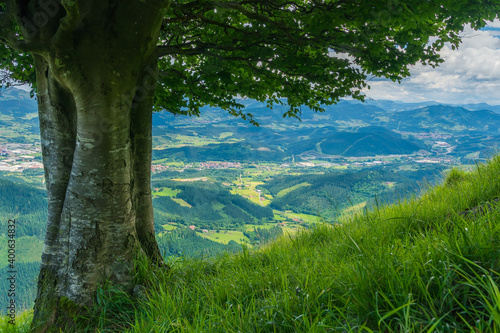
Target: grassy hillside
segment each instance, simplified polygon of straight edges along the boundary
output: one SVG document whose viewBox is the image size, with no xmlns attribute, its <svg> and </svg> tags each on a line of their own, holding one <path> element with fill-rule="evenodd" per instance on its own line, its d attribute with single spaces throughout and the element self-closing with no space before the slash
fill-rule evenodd
<svg viewBox="0 0 500 333">
<path fill-rule="evenodd" d="M 283 237 L 262 250 L 224 257 L 214 261 L 177 261 L 170 272 L 150 275 L 145 279 L 150 295 L 148 301 L 138 306 L 140 316 L 133 324 L 132 332 L 141 332 L 165 329 L 169 331 L 254 332 L 393 331 L 397 332 L 448 331 L 498 331 L 500 327 L 500 294 L 498 288 L 500 265 L 498 254 L 500 247 L 500 208 L 493 204 L 493 210 L 482 213 L 459 214 L 467 209 L 492 201 L 500 195 L 500 157 L 470 174 L 453 171 L 444 184 L 430 190 L 420 198 L 381 208 L 366 214 L 356 216 L 339 226 L 318 226 L 313 232 L 304 232 L 295 238 Z"/>
<path fill-rule="evenodd" d="M 500 250 L 500 207 L 495 201 L 500 195 L 500 156 L 468 174 L 454 169 L 443 184 L 430 189 L 423 196 L 350 217 L 340 225 L 318 225 L 313 231 L 303 231 L 295 237 L 284 235 L 276 241 L 256 251 L 247 250 L 233 255 L 227 254 L 214 259 L 179 258 L 170 262 L 171 269 L 167 271 L 150 269 L 145 262 L 138 262 L 137 281 L 147 288 L 138 301 L 110 288 L 103 290 L 99 297 L 99 305 L 90 316 L 104 331 L 157 332 L 431 332 L 498 332 L 500 328 L 500 263 L 498 254 Z M 6 331 L 7 324 L 0 325 L 0 330 Z"/>
</svg>

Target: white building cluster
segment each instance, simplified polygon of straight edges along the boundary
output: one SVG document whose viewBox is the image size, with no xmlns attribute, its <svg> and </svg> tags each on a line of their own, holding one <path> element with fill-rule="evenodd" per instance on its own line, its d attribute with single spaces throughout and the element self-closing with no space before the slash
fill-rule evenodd
<svg viewBox="0 0 500 333">
<path fill-rule="evenodd" d="M 0 159 L 0 171 L 15 172 L 22 172 L 28 169 L 43 169 L 43 164 L 40 162 L 35 160 L 35 154 L 39 153 L 41 149 L 40 145 L 26 144 L 6 144 L 0 147 L 0 156 L 4 159 Z"/>
</svg>

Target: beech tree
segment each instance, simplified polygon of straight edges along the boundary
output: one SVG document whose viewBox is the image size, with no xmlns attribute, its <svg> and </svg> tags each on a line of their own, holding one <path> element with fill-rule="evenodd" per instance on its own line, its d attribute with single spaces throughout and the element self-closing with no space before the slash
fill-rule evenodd
<svg viewBox="0 0 500 333">
<path fill-rule="evenodd" d="M 202 105 L 213 105 L 256 124 L 251 114 L 246 113 L 236 98 L 252 98 L 272 105 L 286 100 L 289 107 L 284 116 L 299 117 L 301 104 L 318 111 L 345 96 L 363 100 L 362 90 L 367 86 L 367 77 L 384 77 L 396 82 L 409 75 L 409 66 L 418 62 L 436 67 L 441 61 L 437 52 L 447 43 L 458 46 L 464 24 L 470 23 L 474 29 L 483 27 L 486 20 L 493 20 L 500 11 L 499 0 L 442 1 L 420 0 L 218 0 L 1 0 L 0 5 L 0 52 L 4 86 L 16 83 L 30 83 L 37 97 L 48 200 L 48 221 L 32 327 L 37 331 L 44 332 L 71 325 L 71 314 L 77 308 L 92 307 L 99 284 L 110 281 L 129 292 L 133 290 L 133 262 L 140 252 L 146 255 L 157 265 L 163 264 L 154 233 L 150 180 L 152 110 L 164 109 L 175 114 L 198 115 Z"/>
</svg>

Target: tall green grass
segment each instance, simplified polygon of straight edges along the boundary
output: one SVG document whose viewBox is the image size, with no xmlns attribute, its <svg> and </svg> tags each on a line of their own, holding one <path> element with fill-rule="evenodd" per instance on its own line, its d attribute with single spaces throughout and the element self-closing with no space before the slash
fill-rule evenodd
<svg viewBox="0 0 500 333">
<path fill-rule="evenodd" d="M 195 259 L 179 258 L 172 261 L 170 270 L 152 269 L 144 259 L 137 262 L 137 282 L 145 286 L 145 296 L 134 299 L 116 291 L 115 297 L 103 297 L 92 320 L 102 332 L 122 331 L 137 332 L 500 332 L 500 204 L 481 214 L 459 214 L 465 210 L 489 202 L 500 196 L 500 158 L 496 157 L 487 164 L 477 166 L 476 170 L 468 174 L 452 171 L 443 184 L 429 189 L 422 196 L 352 216 L 339 225 L 318 224 L 312 231 L 303 231 L 295 236 L 284 236 L 258 250 L 245 250 L 235 255 L 224 255 L 214 259 Z"/>
<path fill-rule="evenodd" d="M 0 317 L 0 332 L 5 333 L 15 333 L 28 332 L 30 324 L 32 317 L 32 311 L 26 311 L 17 315 L 12 324 L 11 319 L 13 318 L 7 317 Z"/>
<path fill-rule="evenodd" d="M 464 217 L 460 212 L 492 200 L 500 195 L 500 159 L 496 158 L 486 165 L 479 165 L 473 173 L 465 174 L 453 171 L 442 185 L 430 189 L 422 196 L 352 217 L 340 226 L 319 225 L 311 232 L 305 231 L 295 237 L 284 237 L 260 250 L 205 261 L 179 260 L 168 273 L 159 272 L 146 278 L 150 295 L 148 301 L 141 305 L 131 332 L 161 331 L 184 332 L 271 332 L 376 331 L 391 332 L 500 331 L 500 294 L 498 290 L 500 210 L 495 208 L 483 215 Z"/>
</svg>

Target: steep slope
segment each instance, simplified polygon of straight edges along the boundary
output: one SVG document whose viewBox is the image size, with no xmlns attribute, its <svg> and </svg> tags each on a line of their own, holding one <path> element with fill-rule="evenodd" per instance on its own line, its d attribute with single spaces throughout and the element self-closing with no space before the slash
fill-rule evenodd
<svg viewBox="0 0 500 333">
<path fill-rule="evenodd" d="M 121 307 L 113 313 L 107 312 L 103 325 L 133 332 L 159 331 L 188 332 L 210 331 L 215 332 L 317 332 L 321 331 L 422 332 L 464 331 L 491 332 L 500 330 L 498 287 L 500 280 L 498 254 L 500 247 L 500 207 L 494 199 L 500 197 L 500 185 L 497 180 L 500 172 L 500 157 L 485 165 L 479 165 L 476 171 L 469 174 L 455 170 L 448 177 L 444 185 L 437 186 L 421 197 L 377 209 L 366 214 L 355 215 L 338 226 L 325 224 L 292 237 L 288 235 L 260 250 L 221 257 L 217 260 L 192 260 L 174 261 L 170 270 L 152 272 L 148 265 L 142 261 L 139 275 L 149 291 L 141 304 L 123 294 L 107 300 L 103 298 L 101 308 L 106 309 L 120 300 Z M 140 317 L 123 322 L 127 315 L 132 319 L 136 313 Z"/>
</svg>

